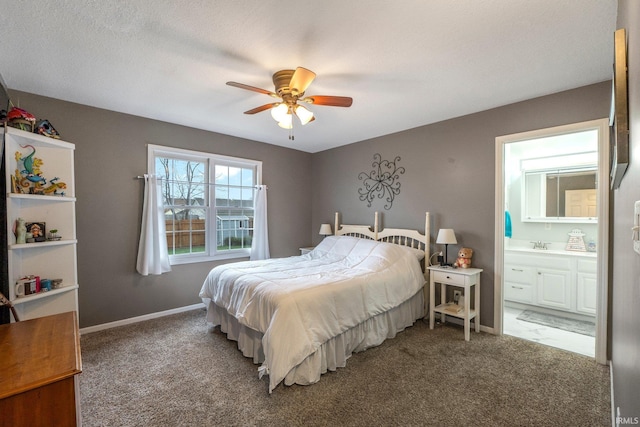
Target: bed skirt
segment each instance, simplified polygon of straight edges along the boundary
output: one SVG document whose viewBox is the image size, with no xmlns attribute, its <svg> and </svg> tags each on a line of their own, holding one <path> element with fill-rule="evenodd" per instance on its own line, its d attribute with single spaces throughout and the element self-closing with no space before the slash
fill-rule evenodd
<svg viewBox="0 0 640 427">
<path fill-rule="evenodd" d="M 416 320 L 424 317 L 424 295 L 422 287 L 413 297 L 399 306 L 371 318 L 350 329 L 322 344 L 319 349 L 289 371 L 284 380 L 285 385 L 299 384 L 308 385 L 319 381 L 321 375 L 329 371 L 334 371 L 341 367 L 345 367 L 347 359 L 355 352 L 359 352 L 381 344 L 386 339 L 395 337 L 397 333 L 414 324 Z M 236 319 L 214 303 L 210 302 L 207 312 L 207 321 L 215 326 L 219 326 L 229 339 L 237 341 L 239 349 L 245 357 L 251 357 L 254 363 L 259 364 L 264 362 L 264 354 L 262 346 L 262 333 L 240 324 Z"/>
</svg>

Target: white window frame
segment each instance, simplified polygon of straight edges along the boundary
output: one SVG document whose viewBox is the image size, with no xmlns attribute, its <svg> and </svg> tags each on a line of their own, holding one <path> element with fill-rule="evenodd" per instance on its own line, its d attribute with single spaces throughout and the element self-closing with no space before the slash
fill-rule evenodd
<svg viewBox="0 0 640 427">
<path fill-rule="evenodd" d="M 255 172 L 255 185 L 262 185 L 262 162 L 260 161 L 191 150 L 148 144 L 147 167 L 148 173 L 156 175 L 155 164 L 156 157 L 168 157 L 206 162 L 208 170 L 208 180 L 210 184 L 207 193 L 205 209 L 209 210 L 208 220 L 205 225 L 205 237 L 207 250 L 205 253 L 191 254 L 169 255 L 170 265 L 175 265 L 238 258 L 245 258 L 250 256 L 250 248 L 218 251 L 216 241 L 217 230 L 216 226 L 215 185 L 215 164 L 221 165 L 248 168 L 253 168 Z"/>
</svg>

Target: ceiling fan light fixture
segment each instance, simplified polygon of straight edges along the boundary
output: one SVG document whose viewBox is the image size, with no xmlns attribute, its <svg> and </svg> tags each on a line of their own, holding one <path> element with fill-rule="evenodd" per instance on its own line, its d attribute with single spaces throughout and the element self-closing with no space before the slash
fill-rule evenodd
<svg viewBox="0 0 640 427">
<path fill-rule="evenodd" d="M 275 107 L 271 109 L 271 114 L 274 120 L 278 122 L 282 122 L 287 120 L 287 116 L 289 116 L 289 123 L 291 120 L 289 112 L 289 107 L 285 103 L 281 103 Z"/>
<path fill-rule="evenodd" d="M 296 105 L 295 109 L 295 113 L 300 120 L 302 125 L 305 125 L 311 121 L 314 117 L 313 112 L 312 112 L 303 106 L 301 105 Z"/>
<path fill-rule="evenodd" d="M 293 125 L 292 116 L 291 114 L 285 114 L 285 116 L 280 120 L 278 120 L 278 125 L 283 128 L 286 129 L 292 129 Z"/>
<path fill-rule="evenodd" d="M 275 72 L 272 77 L 274 87 L 274 91 L 267 90 L 237 82 L 229 81 L 227 85 L 259 93 L 268 95 L 274 98 L 280 98 L 280 102 L 269 103 L 246 111 L 243 113 L 251 115 L 270 110 L 273 118 L 281 128 L 290 130 L 289 140 L 293 140 L 293 115 L 297 116 L 303 126 L 316 119 L 313 112 L 297 103 L 302 102 L 317 105 L 339 107 L 351 107 L 353 100 L 349 97 L 339 96 L 317 95 L 305 96 L 305 92 L 316 76 L 314 72 L 302 67 L 298 67 L 294 70 L 288 69 Z"/>
</svg>

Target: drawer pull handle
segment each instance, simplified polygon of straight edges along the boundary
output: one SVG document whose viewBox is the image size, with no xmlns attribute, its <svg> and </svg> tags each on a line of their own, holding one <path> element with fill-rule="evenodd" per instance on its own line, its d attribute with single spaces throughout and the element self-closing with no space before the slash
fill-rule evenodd
<svg viewBox="0 0 640 427">
<path fill-rule="evenodd" d="M 513 286 L 512 287 L 512 288 L 517 289 L 523 290 L 523 287 Z"/>
<path fill-rule="evenodd" d="M 451 277 L 450 276 L 446 276 L 447 279 L 451 279 Z"/>
<path fill-rule="evenodd" d="M 522 272 L 525 270 L 521 269 L 518 269 L 512 268 L 512 271 Z"/>
</svg>

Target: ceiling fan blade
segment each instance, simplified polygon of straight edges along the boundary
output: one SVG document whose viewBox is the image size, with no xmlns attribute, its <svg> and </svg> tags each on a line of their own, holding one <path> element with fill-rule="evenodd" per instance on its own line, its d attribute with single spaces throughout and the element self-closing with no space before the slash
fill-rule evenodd
<svg viewBox="0 0 640 427">
<path fill-rule="evenodd" d="M 272 103 L 270 104 L 266 104 L 255 108 L 244 112 L 244 114 L 255 114 L 272 108 L 280 104 L 281 103 Z"/>
<path fill-rule="evenodd" d="M 334 106 L 341 107 L 351 107 L 353 100 L 349 97 L 333 96 L 313 95 L 300 100 L 302 101 L 316 105 Z"/>
<path fill-rule="evenodd" d="M 268 95 L 274 97 L 278 98 L 278 95 L 273 92 L 263 89 L 248 85 L 240 83 L 230 81 L 226 83 L 227 85 L 239 88 L 256 92 Z"/>
<path fill-rule="evenodd" d="M 316 74 L 308 69 L 301 67 L 297 67 L 292 76 L 289 84 L 289 88 L 297 90 L 299 94 L 303 93 L 308 87 L 315 78 Z"/>
</svg>

